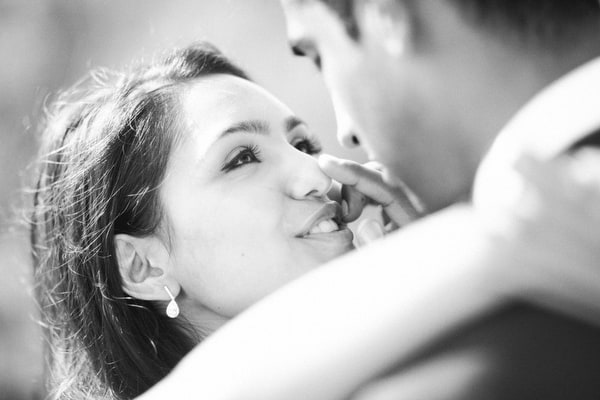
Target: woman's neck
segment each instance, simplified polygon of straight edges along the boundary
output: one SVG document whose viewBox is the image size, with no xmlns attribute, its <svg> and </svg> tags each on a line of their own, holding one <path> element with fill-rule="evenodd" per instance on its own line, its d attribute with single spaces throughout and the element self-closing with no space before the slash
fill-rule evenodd
<svg viewBox="0 0 600 400">
<path fill-rule="evenodd" d="M 211 334 L 229 321 L 229 318 L 203 306 L 192 300 L 183 298 L 177 300 L 181 309 L 182 314 L 185 318 L 199 334 L 203 338 Z"/>
</svg>

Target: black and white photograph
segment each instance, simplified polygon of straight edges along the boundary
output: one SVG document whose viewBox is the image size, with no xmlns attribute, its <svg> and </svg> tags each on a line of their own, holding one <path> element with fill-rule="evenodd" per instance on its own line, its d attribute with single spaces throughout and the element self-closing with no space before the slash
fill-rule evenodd
<svg viewBox="0 0 600 400">
<path fill-rule="evenodd" d="M 239 400 L 600 400 L 600 0 L 0 0 L 0 382 L 0 400 L 150 400 L 173 399 Z"/>
</svg>

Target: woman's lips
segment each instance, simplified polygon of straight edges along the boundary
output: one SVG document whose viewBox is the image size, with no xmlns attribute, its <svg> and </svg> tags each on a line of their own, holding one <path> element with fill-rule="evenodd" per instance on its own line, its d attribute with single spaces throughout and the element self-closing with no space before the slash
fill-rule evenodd
<svg viewBox="0 0 600 400">
<path fill-rule="evenodd" d="M 303 240 L 306 243 L 321 248 L 333 250 L 337 254 L 341 251 L 343 252 L 352 249 L 353 234 L 342 221 L 341 216 L 341 206 L 336 202 L 332 201 L 324 204 L 309 217 L 296 237 Z"/>
<path fill-rule="evenodd" d="M 310 234 L 302 237 L 299 239 L 304 243 L 308 245 L 314 251 L 316 250 L 320 252 L 324 251 L 332 256 L 339 255 L 351 250 L 354 248 L 353 242 L 354 236 L 351 230 L 344 225 L 343 225 L 338 227 L 340 229 L 330 232 L 326 232 Z"/>
<path fill-rule="evenodd" d="M 314 239 L 318 240 L 323 239 L 333 239 L 337 240 L 341 239 L 350 238 L 349 240 L 352 240 L 354 234 L 344 225 L 338 227 L 336 230 L 328 232 L 321 232 L 309 234 L 302 236 L 301 239 Z"/>
<path fill-rule="evenodd" d="M 339 204 L 333 201 L 330 202 L 325 203 L 311 215 L 307 219 L 300 231 L 301 232 L 295 236 L 302 238 L 311 235 L 324 234 L 338 231 L 340 227 L 341 215 L 341 208 Z"/>
</svg>

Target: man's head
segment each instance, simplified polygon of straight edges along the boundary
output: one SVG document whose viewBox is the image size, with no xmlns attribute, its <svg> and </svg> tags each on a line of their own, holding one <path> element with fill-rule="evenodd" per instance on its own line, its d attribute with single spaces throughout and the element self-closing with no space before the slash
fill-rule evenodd
<svg viewBox="0 0 600 400">
<path fill-rule="evenodd" d="M 433 211 L 468 195 L 476 167 L 498 132 L 511 116 L 536 92 L 566 71 L 600 53 L 598 41 L 600 10 L 597 0 L 282 0 L 288 25 L 288 36 L 295 52 L 310 57 L 321 70 L 332 96 L 338 122 L 338 137 L 342 144 L 363 146 L 371 158 L 383 163 L 391 176 L 399 177 L 411 186 Z"/>
</svg>

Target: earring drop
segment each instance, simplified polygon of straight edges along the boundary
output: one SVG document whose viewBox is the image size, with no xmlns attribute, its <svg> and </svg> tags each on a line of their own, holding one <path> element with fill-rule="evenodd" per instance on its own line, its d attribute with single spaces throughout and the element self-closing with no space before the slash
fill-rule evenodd
<svg viewBox="0 0 600 400">
<path fill-rule="evenodd" d="M 168 305 L 166 309 L 166 313 L 168 317 L 172 318 L 176 318 L 179 315 L 180 311 L 179 307 L 175 300 L 175 298 L 167 286 L 164 286 L 164 288 L 171 300 Z"/>
</svg>

